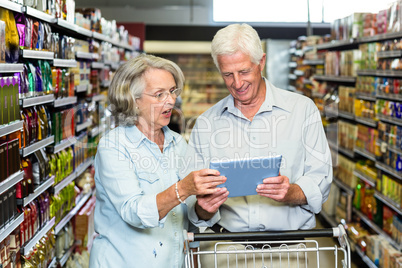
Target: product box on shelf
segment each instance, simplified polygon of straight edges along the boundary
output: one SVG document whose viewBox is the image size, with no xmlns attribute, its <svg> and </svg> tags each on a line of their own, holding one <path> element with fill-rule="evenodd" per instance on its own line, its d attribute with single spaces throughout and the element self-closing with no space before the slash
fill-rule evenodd
<svg viewBox="0 0 402 268">
<path fill-rule="evenodd" d="M 366 254 L 378 267 L 379 263 L 380 253 L 381 246 L 381 242 L 386 240 L 385 239 L 385 238 L 379 235 L 369 235 L 371 236 L 367 236 L 367 247 Z"/>
<path fill-rule="evenodd" d="M 9 218 L 9 211 L 8 196 L 7 192 L 5 192 L 0 196 L 3 200 L 3 210 L 4 225 L 6 225 L 8 224 L 10 219 Z"/>
<path fill-rule="evenodd" d="M 4 227 L 5 223 L 4 212 L 5 209 L 3 207 L 3 199 L 1 194 L 0 197 L 0 230 Z"/>
<path fill-rule="evenodd" d="M 7 143 L 5 142 L 0 144 L 0 183 L 6 179 L 7 177 L 8 166 L 7 161 Z"/>
</svg>

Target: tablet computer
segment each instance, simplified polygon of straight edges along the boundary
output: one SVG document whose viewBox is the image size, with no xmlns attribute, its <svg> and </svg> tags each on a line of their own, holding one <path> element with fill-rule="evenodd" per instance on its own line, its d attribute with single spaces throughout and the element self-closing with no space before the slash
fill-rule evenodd
<svg viewBox="0 0 402 268">
<path fill-rule="evenodd" d="M 278 176 L 280 168 L 282 156 L 280 155 L 270 157 L 251 158 L 235 160 L 213 161 L 210 162 L 210 169 L 214 169 L 219 171 L 221 175 L 227 177 L 227 181 L 223 184 L 222 184 L 217 187 L 226 187 L 229 192 L 229 197 L 256 195 L 256 191 L 257 185 L 262 184 L 264 178 Z"/>
</svg>

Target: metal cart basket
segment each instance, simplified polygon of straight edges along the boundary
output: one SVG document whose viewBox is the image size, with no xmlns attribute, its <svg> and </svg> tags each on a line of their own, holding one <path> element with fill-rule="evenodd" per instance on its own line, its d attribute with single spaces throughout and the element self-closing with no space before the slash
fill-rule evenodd
<svg viewBox="0 0 402 268">
<path fill-rule="evenodd" d="M 330 267 L 338 267 L 351 268 L 351 261 L 350 248 L 346 232 L 343 226 L 339 225 L 338 227 L 323 229 L 302 230 L 294 231 L 260 232 L 243 232 L 221 233 L 202 233 L 196 234 L 183 231 L 186 238 L 185 245 L 185 268 L 198 267 L 193 264 L 200 258 L 208 255 L 215 267 L 260 267 L 264 268 L 283 267 L 320 267 L 320 254 L 328 251 L 333 252 L 334 265 Z M 207 242 L 213 242 L 214 246 L 212 250 L 206 250 L 192 251 L 189 247 L 189 243 L 194 241 Z M 335 239 L 334 246 L 320 246 L 317 240 L 326 237 L 338 237 L 339 246 Z M 214 267 L 210 263 L 207 268 Z M 205 268 L 205 264 L 201 263 L 203 268 Z"/>
</svg>

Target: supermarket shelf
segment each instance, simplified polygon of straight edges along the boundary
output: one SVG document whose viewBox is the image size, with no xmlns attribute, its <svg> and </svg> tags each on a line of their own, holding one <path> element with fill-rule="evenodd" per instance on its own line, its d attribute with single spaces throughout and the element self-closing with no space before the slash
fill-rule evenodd
<svg viewBox="0 0 402 268">
<path fill-rule="evenodd" d="M 380 200 L 385 204 L 396 212 L 400 215 L 402 216 L 402 210 L 400 206 L 397 203 L 386 196 L 376 191 L 374 194 L 374 196 Z"/>
<path fill-rule="evenodd" d="M 55 99 L 53 94 L 48 94 L 50 95 L 46 95 L 34 97 L 28 98 L 20 99 L 20 105 L 24 108 L 32 106 L 44 104 L 54 102 Z"/>
<path fill-rule="evenodd" d="M 296 80 L 297 78 L 298 77 L 294 74 L 290 74 L 289 73 L 288 78 L 292 80 Z"/>
<path fill-rule="evenodd" d="M 10 223 L 6 225 L 4 229 L 0 230 L 0 242 L 1 242 L 17 228 L 24 220 L 24 216 L 25 215 L 21 214 L 11 222 Z"/>
<path fill-rule="evenodd" d="M 8 177 L 7 179 L 0 183 L 0 194 L 4 193 L 7 190 L 12 187 L 23 179 L 24 172 L 23 171 L 19 171 Z"/>
<path fill-rule="evenodd" d="M 324 75 L 315 75 L 314 74 L 313 79 L 318 80 L 336 82 L 351 83 L 355 83 L 356 81 L 356 77 L 346 76 L 325 75 Z"/>
<path fill-rule="evenodd" d="M 402 150 L 394 145 L 391 145 L 387 144 L 387 146 L 388 150 L 396 153 L 402 155 Z"/>
<path fill-rule="evenodd" d="M 365 157 L 373 161 L 376 161 L 375 155 L 372 153 L 364 149 L 360 148 L 359 149 L 356 145 L 354 148 L 354 152 L 359 154 L 360 155 Z"/>
<path fill-rule="evenodd" d="M 387 77 L 391 77 L 402 78 L 402 71 L 400 70 L 361 70 L 357 71 L 357 74 L 361 76 L 376 76 Z"/>
<path fill-rule="evenodd" d="M 288 85 L 287 89 L 290 91 L 295 92 L 297 90 L 296 87 L 292 86 L 293 85 Z"/>
<path fill-rule="evenodd" d="M 370 101 L 376 101 L 376 96 L 370 95 L 366 93 L 359 93 L 358 91 L 355 95 L 356 98 L 359 99 Z"/>
<path fill-rule="evenodd" d="M 60 182 L 56 185 L 54 187 L 54 193 L 55 195 L 68 185 L 74 180 L 78 177 L 89 167 L 93 164 L 93 160 L 94 159 L 90 158 L 77 167 L 76 167 L 74 171 Z"/>
<path fill-rule="evenodd" d="M 356 123 L 357 122 L 374 128 L 378 127 L 377 126 L 377 121 L 373 120 L 373 119 L 357 116 L 355 116 Z"/>
<path fill-rule="evenodd" d="M 338 145 L 334 142 L 330 140 L 328 140 L 328 143 L 329 147 L 335 151 L 338 151 Z"/>
<path fill-rule="evenodd" d="M 332 42 L 317 45 L 316 48 L 318 50 L 344 50 L 357 49 L 358 47 L 358 43 L 354 42 L 354 40 L 352 39 L 351 40 L 335 41 L 330 41 Z"/>
<path fill-rule="evenodd" d="M 352 113 L 340 110 L 338 112 L 338 116 L 342 118 L 351 120 L 355 120 L 355 115 Z"/>
<path fill-rule="evenodd" d="M 8 0 L 0 0 L 0 7 L 2 7 L 9 10 L 21 13 L 25 12 L 25 10 L 24 6 L 21 5 L 10 1 Z"/>
<path fill-rule="evenodd" d="M 26 255 L 35 245 L 46 233 L 52 229 L 55 223 L 55 217 L 54 217 L 48 221 L 45 226 L 44 226 L 39 230 L 37 232 L 25 245 L 21 247 L 21 253 L 22 255 Z"/>
<path fill-rule="evenodd" d="M 288 68 L 296 68 L 297 66 L 297 62 L 289 62 L 288 66 L 290 67 Z"/>
<path fill-rule="evenodd" d="M 380 119 L 382 121 L 394 124 L 401 126 L 402 126 L 402 119 L 395 118 L 390 116 L 386 116 L 381 114 L 377 114 L 378 119 Z"/>
<path fill-rule="evenodd" d="M 66 20 L 58 18 L 57 21 L 57 25 L 58 25 L 63 28 L 70 30 L 75 31 L 75 27 L 76 25 L 72 23 L 66 21 Z"/>
<path fill-rule="evenodd" d="M 31 50 L 27 49 L 22 49 L 21 52 L 23 58 L 38 59 L 49 60 L 53 60 L 54 58 L 54 52 L 44 51 Z"/>
<path fill-rule="evenodd" d="M 402 50 L 391 50 L 389 51 L 378 51 L 377 54 L 377 58 L 397 58 L 402 57 Z"/>
<path fill-rule="evenodd" d="M 362 259 L 365 264 L 370 268 L 378 268 L 367 255 L 365 255 L 361 249 L 357 246 L 355 246 L 355 250 L 357 253 Z"/>
<path fill-rule="evenodd" d="M 386 233 L 366 216 L 361 212 L 355 208 L 353 208 L 353 213 L 354 213 L 364 222 L 373 230 L 378 234 L 379 234 L 385 238 L 391 245 L 397 249 L 397 250 L 402 251 L 402 246 L 397 244 L 396 241 L 395 241 Z"/>
<path fill-rule="evenodd" d="M 92 37 L 93 35 L 92 31 L 89 30 L 82 27 L 78 25 L 75 25 L 75 31 L 79 34 L 89 37 Z"/>
<path fill-rule="evenodd" d="M 99 95 L 96 95 L 92 97 L 92 101 L 98 102 L 96 101 L 102 101 L 106 99 L 106 96 L 102 94 L 97 94 Z"/>
<path fill-rule="evenodd" d="M 97 32 L 93 32 L 93 38 L 103 41 L 107 42 L 112 43 L 112 40 L 108 37 L 107 36 Z"/>
<path fill-rule="evenodd" d="M 402 174 L 399 172 L 398 172 L 387 165 L 378 161 L 375 163 L 375 167 L 387 173 L 392 175 L 400 180 L 402 180 Z"/>
<path fill-rule="evenodd" d="M 55 256 L 49 264 L 48 263 L 48 268 L 53 268 L 57 266 L 57 259 Z"/>
<path fill-rule="evenodd" d="M 93 53 L 85 52 L 81 52 L 77 51 L 76 54 L 76 58 L 81 59 L 92 60 L 93 58 Z"/>
<path fill-rule="evenodd" d="M 63 19 L 59 18 L 57 19 L 57 23 L 56 25 L 64 30 L 67 30 L 83 36 L 85 40 L 86 36 L 87 37 L 91 38 L 93 35 L 91 31 L 75 24 L 73 23 L 71 23 Z"/>
<path fill-rule="evenodd" d="M 379 99 L 386 99 L 396 101 L 394 100 L 402 101 L 402 95 L 397 94 L 385 93 L 377 92 L 376 94 L 376 98 Z"/>
<path fill-rule="evenodd" d="M 353 195 L 354 193 L 353 189 L 349 187 L 349 186 L 343 183 L 343 182 L 336 178 L 334 178 L 333 181 L 336 185 L 342 189 L 349 195 Z"/>
<path fill-rule="evenodd" d="M 85 92 L 92 89 L 92 85 L 90 84 L 86 85 L 81 85 L 75 86 L 75 91 L 78 92 Z"/>
<path fill-rule="evenodd" d="M 93 62 L 92 61 L 91 68 L 96 69 L 103 69 L 104 67 L 104 63 L 98 62 Z"/>
<path fill-rule="evenodd" d="M 46 22 L 51 23 L 53 23 L 52 24 L 57 22 L 57 18 L 56 18 L 53 16 L 39 10 L 26 6 L 26 14 L 39 19 Z"/>
<path fill-rule="evenodd" d="M 54 186 L 54 195 L 58 194 L 61 190 L 71 183 L 76 177 L 76 175 L 74 171 L 72 173 L 65 178 L 60 182 Z"/>
<path fill-rule="evenodd" d="M 303 60 L 302 64 L 305 65 L 323 65 L 325 63 L 324 60 Z"/>
<path fill-rule="evenodd" d="M 77 103 L 77 97 L 75 96 L 73 97 L 59 98 L 54 101 L 54 107 L 59 107 L 67 105 L 71 105 Z"/>
<path fill-rule="evenodd" d="M 360 172 L 356 170 L 353 171 L 353 175 L 355 175 L 355 176 L 369 184 L 370 186 L 375 187 L 376 185 L 376 181 L 375 181 L 371 178 L 368 177 Z"/>
<path fill-rule="evenodd" d="M 338 149 L 338 151 L 347 156 L 351 158 L 354 158 L 355 156 L 355 155 L 354 151 L 344 148 L 339 146 Z"/>
<path fill-rule="evenodd" d="M 76 125 L 76 132 L 79 132 L 87 128 L 92 125 L 92 120 L 88 119 L 87 120 L 87 121 L 81 124 Z"/>
<path fill-rule="evenodd" d="M 75 169 L 75 173 L 77 178 L 89 167 L 94 163 L 94 160 L 91 158 L 85 161 L 85 162 L 81 164 Z"/>
<path fill-rule="evenodd" d="M 54 143 L 54 136 L 49 136 L 51 137 L 48 137 L 29 146 L 21 149 L 22 153 L 22 156 L 25 157 L 31 154 L 40 149 L 45 148 L 45 147 Z"/>
<path fill-rule="evenodd" d="M 53 176 L 43 183 L 37 187 L 35 188 L 34 193 L 29 194 L 28 196 L 22 199 L 17 199 L 17 205 L 21 205 L 24 207 L 27 205 L 44 192 L 54 184 L 55 177 L 53 174 Z"/>
<path fill-rule="evenodd" d="M 100 83 L 100 86 L 104 88 L 108 88 L 110 85 L 111 81 L 110 80 L 106 81 L 107 80 L 103 81 Z"/>
<path fill-rule="evenodd" d="M 304 71 L 299 70 L 295 70 L 294 73 L 294 75 L 299 76 L 303 76 L 304 75 Z"/>
<path fill-rule="evenodd" d="M 0 73 L 13 73 L 22 72 L 23 70 L 23 64 L 19 64 L 5 63 L 0 63 Z M 0 1 L 0 5 L 1 7 L 1 3 Z M 7 2 L 9 2 L 8 0 Z"/>
<path fill-rule="evenodd" d="M 76 246 L 75 243 L 74 245 L 69 248 L 69 249 L 63 256 L 59 261 L 61 267 L 65 267 L 64 266 L 72 254 Z"/>
<path fill-rule="evenodd" d="M 331 227 L 335 227 L 338 226 L 338 225 L 333 217 L 329 216 L 325 211 L 321 210 L 320 213 L 321 216 L 325 219 L 327 223 L 329 223 Z"/>
<path fill-rule="evenodd" d="M 380 41 L 393 39 L 402 37 L 402 32 L 396 32 L 392 33 L 388 33 L 375 35 L 376 36 L 361 37 L 356 40 L 359 43 L 368 43 Z"/>
<path fill-rule="evenodd" d="M 324 93 L 320 93 L 320 92 L 313 91 L 312 93 L 312 97 L 315 98 L 322 98 L 326 95 Z"/>
<path fill-rule="evenodd" d="M 0 128 L 0 137 L 2 137 L 14 132 L 20 131 L 23 127 L 23 121 L 21 120 L 22 121 L 17 121 L 9 124 L 7 125 L 1 125 Z"/>
<path fill-rule="evenodd" d="M 75 144 L 77 140 L 76 137 L 70 137 L 60 142 L 59 144 L 50 146 L 47 147 L 47 151 L 54 154 L 71 146 Z"/>
<path fill-rule="evenodd" d="M 75 207 L 56 225 L 54 229 L 55 235 L 57 235 L 63 228 L 78 212 L 87 201 L 92 195 L 92 191 L 84 195 L 82 195 L 78 202 L 77 202 Z"/>
<path fill-rule="evenodd" d="M 63 67 L 68 68 L 72 67 L 72 68 L 77 66 L 77 62 L 76 60 L 68 59 L 54 59 L 53 62 L 53 66 L 56 67 Z"/>
<path fill-rule="evenodd" d="M 114 61 L 111 65 L 111 69 L 113 70 L 117 70 L 120 66 L 120 63 L 115 63 Z"/>
<path fill-rule="evenodd" d="M 100 127 L 98 126 L 94 128 L 88 133 L 89 137 L 94 137 L 98 135 L 100 134 L 98 133 L 101 133 Z"/>
</svg>

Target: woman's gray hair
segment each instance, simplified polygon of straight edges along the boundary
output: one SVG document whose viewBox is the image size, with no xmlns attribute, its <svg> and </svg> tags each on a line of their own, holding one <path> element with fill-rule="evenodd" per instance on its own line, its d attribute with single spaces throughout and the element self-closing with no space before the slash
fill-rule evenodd
<svg viewBox="0 0 402 268">
<path fill-rule="evenodd" d="M 246 55 L 249 55 L 253 63 L 259 64 L 262 57 L 264 53 L 262 47 L 260 38 L 258 34 L 254 28 L 247 24 L 243 23 L 244 24 L 233 24 L 229 25 L 224 28 L 219 30 L 215 35 L 212 41 L 211 48 L 211 53 L 213 60 L 219 71 L 220 71 L 217 59 L 218 55 L 232 55 L 240 51 L 241 52 Z"/>
<path fill-rule="evenodd" d="M 130 60 L 119 67 L 114 76 L 109 87 L 108 94 L 110 105 L 109 109 L 119 125 L 134 125 L 137 121 L 138 113 L 138 109 L 136 106 L 136 99 L 140 98 L 146 87 L 144 76 L 148 69 L 158 69 L 165 70 L 172 74 L 176 83 L 176 87 L 183 89 L 184 80 L 184 76 L 182 71 L 177 64 L 169 60 L 152 55 L 142 54 Z"/>
</svg>

